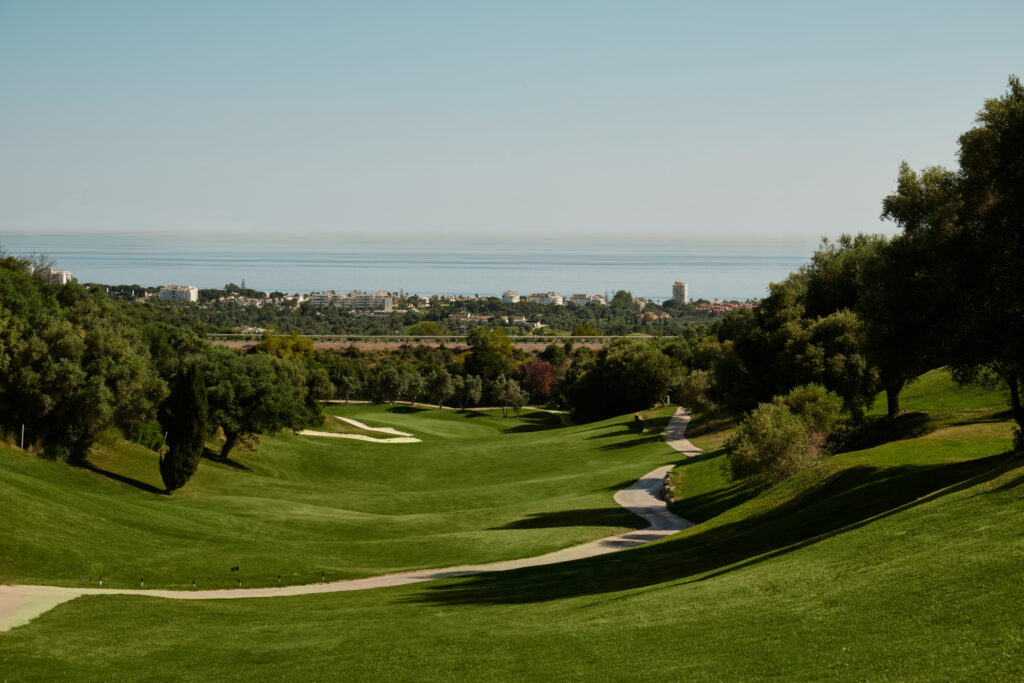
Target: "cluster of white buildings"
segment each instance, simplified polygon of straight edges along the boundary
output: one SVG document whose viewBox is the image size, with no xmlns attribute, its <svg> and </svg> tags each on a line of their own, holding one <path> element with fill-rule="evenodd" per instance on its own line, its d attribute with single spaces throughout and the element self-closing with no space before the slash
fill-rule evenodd
<svg viewBox="0 0 1024 683">
<path fill-rule="evenodd" d="M 52 286 L 62 286 L 74 280 L 73 276 L 69 271 L 55 270 L 49 267 L 31 269 L 31 274 L 42 279 Z"/>
<path fill-rule="evenodd" d="M 604 296 L 597 294 L 590 295 L 582 294 L 574 294 L 567 298 L 556 292 L 546 292 L 542 293 L 532 293 L 525 297 L 528 302 L 546 305 L 563 305 L 567 304 L 578 305 L 594 304 L 607 305 L 608 303 Z M 508 290 L 502 294 L 502 302 L 506 304 L 519 303 L 523 298 L 518 291 Z"/>
<path fill-rule="evenodd" d="M 197 288 L 190 285 L 169 285 L 159 289 L 158 298 L 162 300 L 172 300 L 193 303 L 198 302 L 199 296 Z"/>
<path fill-rule="evenodd" d="M 307 299 L 312 305 L 320 307 L 332 307 L 351 310 L 381 310 L 387 312 L 392 312 L 395 298 L 388 292 L 382 290 L 375 293 L 369 293 L 354 291 L 347 293 L 337 293 L 333 291 L 310 294 Z"/>
</svg>

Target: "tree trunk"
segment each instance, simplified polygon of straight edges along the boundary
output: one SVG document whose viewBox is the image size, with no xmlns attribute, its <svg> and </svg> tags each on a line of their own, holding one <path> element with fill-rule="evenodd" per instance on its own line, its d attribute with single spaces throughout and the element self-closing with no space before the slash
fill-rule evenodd
<svg viewBox="0 0 1024 683">
<path fill-rule="evenodd" d="M 1015 374 L 1010 374 L 1006 379 L 1006 383 L 1009 388 L 1012 414 L 1019 428 L 1024 431 L 1024 408 L 1021 404 L 1020 389 L 1020 378 Z"/>
<path fill-rule="evenodd" d="M 902 381 L 895 381 L 887 384 L 885 388 L 887 403 L 887 413 L 889 418 L 894 418 L 898 416 L 900 412 L 899 395 L 905 383 Z"/>
<path fill-rule="evenodd" d="M 240 435 L 238 432 L 225 432 L 226 440 L 220 452 L 220 458 L 223 460 L 228 460 L 229 454 L 232 449 L 235 445 Z"/>
</svg>

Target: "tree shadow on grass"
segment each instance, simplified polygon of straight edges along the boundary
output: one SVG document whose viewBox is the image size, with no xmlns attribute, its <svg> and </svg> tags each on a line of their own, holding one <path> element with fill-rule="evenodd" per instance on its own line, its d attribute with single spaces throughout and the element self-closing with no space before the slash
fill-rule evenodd
<svg viewBox="0 0 1024 683">
<path fill-rule="evenodd" d="M 677 500 L 670 505 L 670 510 L 676 514 L 696 523 L 700 523 L 713 518 L 755 497 L 760 493 L 760 489 L 745 482 L 737 482 L 731 486 L 695 496 L 687 497 Z"/>
<path fill-rule="evenodd" d="M 150 484 L 133 478 L 103 469 L 87 461 L 81 464 L 82 469 L 86 470 L 115 481 L 129 485 L 143 491 L 160 495 L 167 495 L 166 491 Z"/>
<path fill-rule="evenodd" d="M 386 412 L 398 414 L 414 414 L 427 411 L 429 409 L 407 405 L 394 405 L 386 410 Z"/>
<path fill-rule="evenodd" d="M 1011 452 L 970 461 L 943 465 L 879 468 L 863 465 L 838 472 L 793 499 L 761 515 L 705 529 L 699 527 L 667 541 L 622 552 L 554 565 L 478 575 L 458 582 L 435 585 L 408 598 L 412 602 L 449 605 L 468 604 L 523 604 L 636 589 L 674 581 L 702 581 L 777 557 L 941 497 L 983 483 L 1021 464 Z"/>
<path fill-rule="evenodd" d="M 560 428 L 562 424 L 561 418 L 557 415 L 543 412 L 531 412 L 520 415 L 519 418 L 523 423 L 513 427 L 507 428 L 502 430 L 502 434 L 517 433 L 522 433 L 543 431 Z"/>
<path fill-rule="evenodd" d="M 634 479 L 630 479 L 623 482 L 594 490 L 593 493 L 602 492 L 611 492 L 613 493 L 633 485 L 638 480 Z"/>
<path fill-rule="evenodd" d="M 205 447 L 202 456 L 203 459 L 241 471 L 252 472 L 251 468 L 228 457 L 228 458 L 221 457 L 219 453 Z"/>
<path fill-rule="evenodd" d="M 601 446 L 600 450 L 605 451 L 611 451 L 631 448 L 652 443 L 663 442 L 662 435 L 659 433 L 648 434 L 632 439 L 615 443 L 608 444 Z"/>
<path fill-rule="evenodd" d="M 499 527 L 492 527 L 491 530 L 526 529 L 536 529 L 583 526 L 643 528 L 648 525 L 640 518 L 619 507 L 613 508 L 590 509 L 552 512 L 531 514 L 526 518 L 514 521 Z"/>
<path fill-rule="evenodd" d="M 997 413 L 993 413 L 980 417 L 966 417 L 959 421 L 947 423 L 951 427 L 1000 422 L 1006 422 L 1013 419 L 1013 415 L 1011 410 L 1008 409 Z"/>
<path fill-rule="evenodd" d="M 934 425 L 930 424 L 928 414 L 923 412 L 902 413 L 895 418 L 881 417 L 867 422 L 846 438 L 838 452 L 843 453 L 872 448 L 894 441 L 911 439 L 920 437 L 934 430 Z"/>
</svg>

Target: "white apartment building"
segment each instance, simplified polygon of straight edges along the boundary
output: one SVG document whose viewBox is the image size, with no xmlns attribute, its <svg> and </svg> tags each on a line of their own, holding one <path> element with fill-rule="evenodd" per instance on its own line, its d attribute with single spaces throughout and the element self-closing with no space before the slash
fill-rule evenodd
<svg viewBox="0 0 1024 683">
<path fill-rule="evenodd" d="M 347 293 L 337 293 L 333 291 L 327 292 L 310 294 L 307 299 L 313 306 L 324 307 L 333 306 L 333 307 L 351 310 L 368 310 L 379 309 L 385 312 L 392 312 L 394 304 L 394 298 L 388 292 L 381 290 L 375 293 L 369 293 L 354 291 Z"/>
<path fill-rule="evenodd" d="M 672 297 L 675 302 L 682 304 L 689 304 L 688 284 L 686 283 L 677 281 L 673 284 L 672 291 Z"/>
<path fill-rule="evenodd" d="M 564 298 L 561 294 L 554 292 L 547 292 L 545 293 L 532 293 L 527 298 L 529 302 L 547 305 L 564 305 Z"/>
<path fill-rule="evenodd" d="M 162 288 L 159 292 L 159 299 L 164 300 L 177 300 L 191 303 L 198 302 L 198 288 L 188 285 L 169 285 Z"/>
<path fill-rule="evenodd" d="M 520 299 L 520 295 L 518 291 L 510 290 L 506 290 L 502 295 L 502 302 L 506 304 L 510 304 L 519 303 Z"/>
<path fill-rule="evenodd" d="M 566 303 L 570 303 L 574 305 L 581 306 L 589 304 L 608 305 L 607 300 L 602 296 L 598 294 L 589 295 L 577 293 L 566 299 Z"/>
<path fill-rule="evenodd" d="M 42 279 L 52 286 L 62 286 L 70 282 L 74 279 L 72 275 L 69 271 L 64 271 L 54 270 L 48 267 L 32 270 L 32 274 Z"/>
</svg>

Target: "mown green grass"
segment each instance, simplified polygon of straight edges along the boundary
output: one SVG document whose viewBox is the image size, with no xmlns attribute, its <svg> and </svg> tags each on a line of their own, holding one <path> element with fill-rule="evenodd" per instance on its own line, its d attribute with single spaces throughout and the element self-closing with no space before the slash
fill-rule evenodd
<svg viewBox="0 0 1024 683">
<path fill-rule="evenodd" d="M 620 553 L 570 563 L 370 592 L 253 600 L 182 602 L 136 597 L 89 597 L 70 602 L 0 637 L 0 668 L 8 679 L 130 679 L 501 680 L 518 679 L 593 680 L 1021 680 L 1024 671 L 1024 459 L 1007 451 L 1012 426 L 1001 418 L 1003 397 L 985 392 L 958 392 L 939 374 L 925 377 L 906 398 L 907 410 L 927 413 L 924 435 L 840 454 L 776 487 L 718 512 L 705 522 L 667 540 Z M 717 490 L 709 477 L 702 480 L 707 494 Z"/>
<path fill-rule="evenodd" d="M 156 455 L 136 446 L 101 447 L 91 456 L 92 470 L 47 462 L 8 448 L 0 448 L 0 497 L 12 514 L 0 515 L 0 582 L 76 585 L 86 578 L 112 586 L 137 586 L 143 577 L 147 587 L 211 587 L 274 585 L 317 581 L 379 574 L 408 569 L 482 562 L 540 554 L 641 525 L 640 520 L 613 503 L 612 491 L 677 455 L 652 434 L 641 437 L 628 430 L 631 416 L 585 426 L 561 427 L 559 417 L 538 412 L 507 419 L 485 414 L 395 406 L 352 406 L 328 409 L 375 426 L 389 426 L 415 434 L 423 443 L 386 445 L 326 437 L 285 435 L 263 439 L 257 453 L 234 452 L 230 464 L 205 460 L 189 485 L 172 495 L 162 495 Z M 666 422 L 670 408 L 655 413 L 655 421 Z"/>
</svg>

